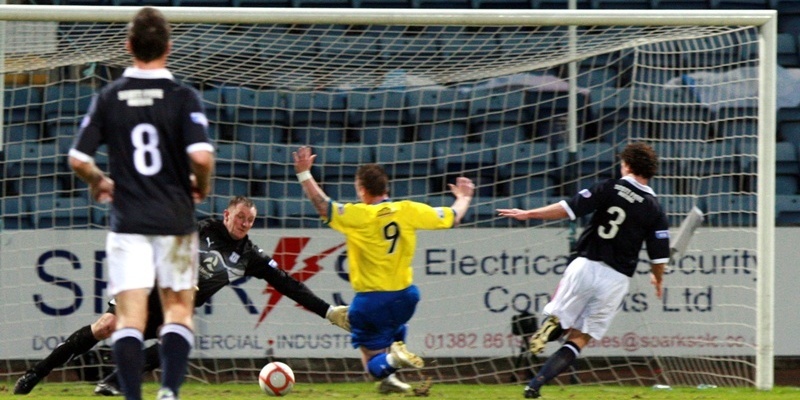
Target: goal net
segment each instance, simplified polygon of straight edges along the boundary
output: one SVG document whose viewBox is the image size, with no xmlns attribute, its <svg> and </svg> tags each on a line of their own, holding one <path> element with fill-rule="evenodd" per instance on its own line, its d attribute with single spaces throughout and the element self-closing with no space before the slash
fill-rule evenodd
<svg viewBox="0 0 800 400">
<path fill-rule="evenodd" d="M 477 182 L 477 194 L 462 226 L 452 231 L 421 232 L 413 270 L 423 297 L 408 330 L 407 347 L 428 360 L 424 370 L 400 373 L 404 380 L 461 383 L 518 383 L 526 380 L 559 345 L 552 342 L 540 357 L 527 354 L 525 343 L 565 269 L 583 221 L 517 222 L 497 217 L 496 208 L 533 208 L 571 196 L 592 183 L 620 175 L 615 155 L 627 143 L 640 140 L 652 144 L 660 155 L 660 174 L 651 182 L 671 221 L 673 236 L 694 206 L 703 212 L 704 222 L 675 255 L 665 278 L 665 296 L 658 300 L 649 282 L 649 266 L 643 262 L 606 337 L 589 344 L 571 370 L 553 384 L 586 384 L 772 386 L 772 202 L 774 187 L 774 12 L 741 11 L 688 12 L 448 10 L 228 9 L 164 8 L 174 28 L 170 68 L 178 78 L 195 86 L 203 96 L 218 159 L 213 195 L 196 209 L 198 217 L 220 217 L 231 195 L 248 195 L 256 201 L 259 217 L 249 236 L 284 268 L 331 304 L 348 304 L 352 298 L 343 237 L 321 224 L 294 177 L 290 153 L 301 145 L 311 145 L 318 156 L 313 174 L 332 198 L 357 202 L 352 181 L 358 164 L 379 162 L 391 176 L 391 197 L 416 199 L 436 206 L 452 204 L 447 184 L 464 175 Z M 50 352 L 73 331 L 94 321 L 107 305 L 104 253 L 107 208 L 90 201 L 86 187 L 69 172 L 64 158 L 94 92 L 119 75 L 131 60 L 124 50 L 125 26 L 136 8 L 4 6 L 1 74 L 4 78 L 0 317 L 5 334 L 0 341 L 0 376 L 12 380 Z M 191 379 L 209 382 L 252 382 L 268 359 L 289 363 L 301 383 L 368 380 L 347 334 L 299 307 L 257 279 L 238 280 L 196 311 L 197 339 L 192 354 Z M 102 346 L 52 373 L 45 380 L 96 379 L 109 371 L 108 352 Z M 105 169 L 103 152 L 95 160 Z"/>
</svg>

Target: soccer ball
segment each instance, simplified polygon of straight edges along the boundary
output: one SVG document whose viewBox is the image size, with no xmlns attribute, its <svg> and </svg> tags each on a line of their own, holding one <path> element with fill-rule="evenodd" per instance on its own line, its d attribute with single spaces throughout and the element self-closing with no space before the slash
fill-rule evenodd
<svg viewBox="0 0 800 400">
<path fill-rule="evenodd" d="M 291 368 L 287 365 L 281 362 L 270 362 L 262 368 L 259 374 L 259 385 L 266 394 L 272 396 L 283 396 L 291 392 L 295 382 L 294 374 Z"/>
</svg>

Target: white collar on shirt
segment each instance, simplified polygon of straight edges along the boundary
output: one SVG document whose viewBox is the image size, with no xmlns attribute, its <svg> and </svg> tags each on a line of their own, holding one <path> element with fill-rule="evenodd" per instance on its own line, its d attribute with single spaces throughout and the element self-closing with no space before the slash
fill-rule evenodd
<svg viewBox="0 0 800 400">
<path fill-rule="evenodd" d="M 167 79 L 174 80 L 172 73 L 166 69 L 159 69 L 147 70 L 141 69 L 134 67 L 127 67 L 123 74 L 124 77 L 128 77 L 142 79 Z"/>
</svg>

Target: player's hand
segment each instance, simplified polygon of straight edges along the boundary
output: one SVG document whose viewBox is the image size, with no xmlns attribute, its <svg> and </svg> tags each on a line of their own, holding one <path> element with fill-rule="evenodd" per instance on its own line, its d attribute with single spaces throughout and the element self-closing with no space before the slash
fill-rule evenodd
<svg viewBox="0 0 800 400">
<path fill-rule="evenodd" d="M 349 332 L 351 331 L 348 315 L 349 306 L 336 306 L 325 316 L 332 324 L 337 326 Z"/>
<path fill-rule="evenodd" d="M 473 182 L 469 178 L 463 177 L 458 177 L 455 184 L 447 184 L 452 194 L 456 197 L 466 197 L 471 198 L 474 196 L 475 186 Z"/>
<path fill-rule="evenodd" d="M 655 274 L 651 273 L 650 275 L 651 279 L 651 283 L 654 287 L 656 292 L 657 299 L 661 299 L 663 294 L 663 276 L 659 278 Z"/>
<path fill-rule="evenodd" d="M 293 158 L 294 160 L 295 172 L 299 173 L 310 170 L 317 155 L 312 154 L 311 148 L 307 146 L 302 146 L 296 151 L 292 153 Z"/>
<path fill-rule="evenodd" d="M 508 217 L 519 220 L 525 220 L 529 219 L 528 215 L 526 210 L 522 210 L 517 208 L 511 209 L 497 209 L 498 215 Z"/>
<path fill-rule="evenodd" d="M 114 186 L 114 182 L 110 177 L 104 176 L 98 180 L 94 183 L 89 185 L 90 194 L 94 200 L 100 203 L 110 203 L 113 199 Z"/>
<path fill-rule="evenodd" d="M 191 192 L 194 204 L 201 204 L 208 195 L 210 191 L 210 186 L 205 192 L 199 188 L 196 176 L 194 173 L 190 174 Z"/>
</svg>

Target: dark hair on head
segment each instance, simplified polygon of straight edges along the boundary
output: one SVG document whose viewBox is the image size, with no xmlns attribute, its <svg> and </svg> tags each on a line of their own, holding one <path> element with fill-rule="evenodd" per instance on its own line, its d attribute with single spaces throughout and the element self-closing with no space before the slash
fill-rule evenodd
<svg viewBox="0 0 800 400">
<path fill-rule="evenodd" d="M 235 207 L 241 204 L 249 208 L 254 208 L 255 206 L 254 202 L 250 199 L 248 197 L 242 196 L 236 196 L 232 198 L 231 198 L 228 204 L 227 209 L 230 209 Z"/>
<path fill-rule="evenodd" d="M 388 193 L 388 177 L 383 167 L 377 164 L 364 164 L 357 170 L 356 177 L 357 181 L 361 187 L 363 187 L 368 194 L 372 196 L 381 196 Z"/>
<path fill-rule="evenodd" d="M 627 164 L 633 174 L 648 179 L 652 178 L 656 173 L 658 169 L 658 156 L 652 147 L 645 143 L 641 142 L 635 142 L 626 146 L 623 151 L 619 154 L 619 158 Z"/>
<path fill-rule="evenodd" d="M 130 44 L 130 48 L 133 55 L 136 59 L 145 62 L 149 62 L 158 59 L 167 53 L 170 40 L 171 27 L 161 11 L 151 7 L 143 7 L 135 16 L 128 26 L 128 33 L 127 38 Z"/>
</svg>

